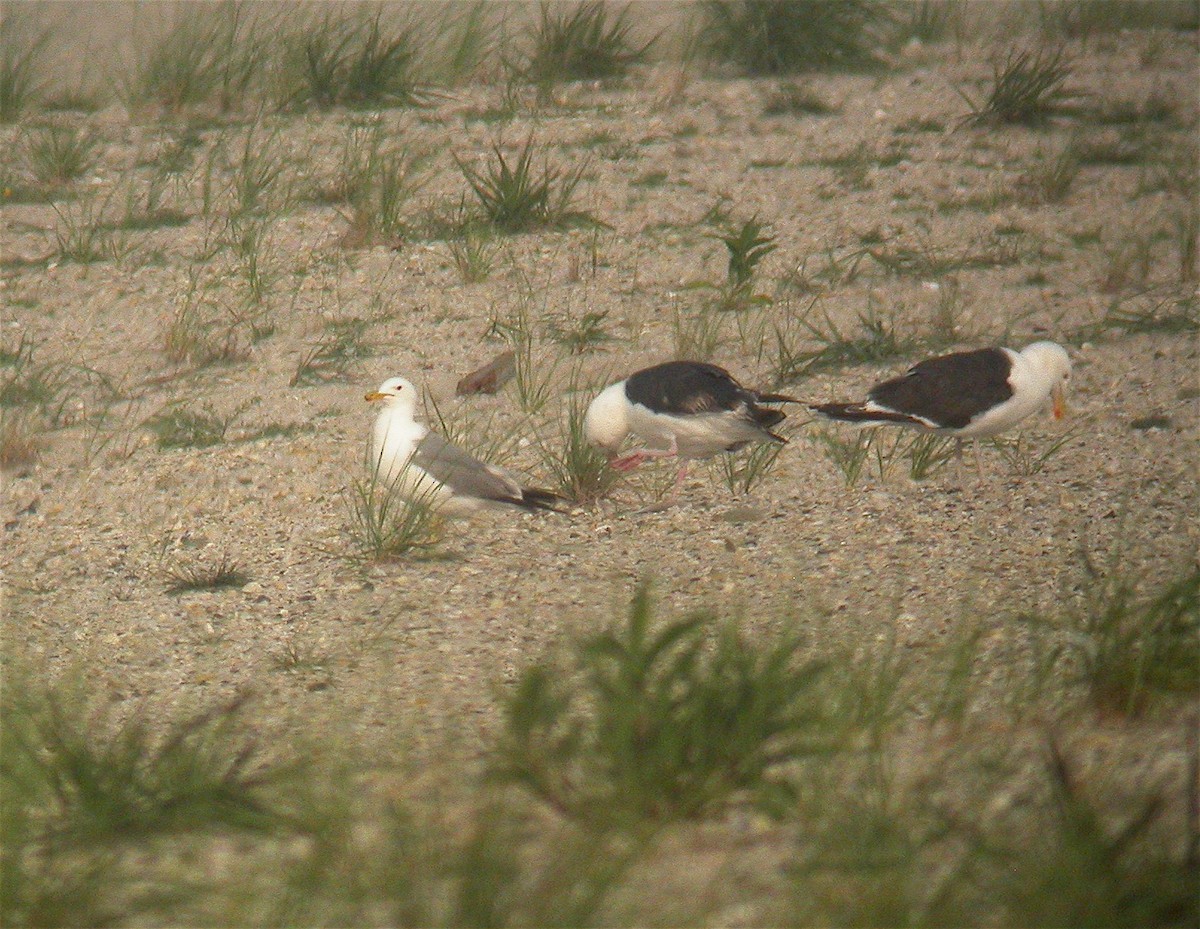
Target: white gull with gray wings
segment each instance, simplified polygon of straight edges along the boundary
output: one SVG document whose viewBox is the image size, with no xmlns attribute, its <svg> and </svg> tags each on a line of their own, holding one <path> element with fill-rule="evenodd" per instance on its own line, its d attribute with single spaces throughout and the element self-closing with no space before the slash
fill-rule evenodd
<svg viewBox="0 0 1200 929">
<path fill-rule="evenodd" d="M 379 403 L 383 406 L 374 423 L 369 449 L 370 466 L 376 479 L 395 485 L 404 496 L 426 498 L 446 515 L 468 515 L 481 509 L 508 505 L 531 509 L 553 509 L 563 499 L 553 492 L 523 487 L 514 474 L 479 460 L 432 432 L 416 419 L 417 390 L 407 379 L 396 377 L 386 380 L 377 391 L 366 394 L 366 401 Z"/>
</svg>

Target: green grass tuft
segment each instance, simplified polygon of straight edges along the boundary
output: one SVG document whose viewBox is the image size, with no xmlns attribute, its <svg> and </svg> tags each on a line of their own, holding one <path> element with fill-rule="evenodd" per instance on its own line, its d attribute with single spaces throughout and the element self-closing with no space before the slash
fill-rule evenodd
<svg viewBox="0 0 1200 929">
<path fill-rule="evenodd" d="M 742 309 L 752 295 L 753 277 L 758 266 L 765 257 L 777 248 L 773 235 L 764 234 L 764 228 L 755 217 L 738 226 L 714 236 L 725 245 L 728 252 L 728 262 L 726 288 L 723 304 L 726 308 Z"/>
<path fill-rule="evenodd" d="M 305 25 L 290 37 L 280 102 L 287 107 L 315 106 L 321 109 L 343 106 L 353 109 L 377 109 L 383 107 L 415 106 L 425 101 L 426 93 L 416 69 L 417 52 L 422 40 L 415 27 L 409 26 L 385 34 L 381 7 L 374 14 L 326 12 L 321 19 Z"/>
<path fill-rule="evenodd" d="M 736 454 L 723 454 L 718 457 L 716 466 L 721 477 L 732 495 L 739 496 L 748 496 L 756 485 L 771 473 L 784 446 L 774 442 L 755 443 L 749 450 Z"/>
<path fill-rule="evenodd" d="M 89 171 L 97 162 L 100 139 L 95 130 L 54 122 L 31 127 L 26 131 L 22 139 L 22 150 L 30 172 L 40 185 L 51 188 L 61 187 L 70 183 Z"/>
<path fill-rule="evenodd" d="M 1074 66 L 1061 47 L 1051 52 L 1011 49 L 1003 61 L 994 65 L 992 85 L 984 102 L 978 105 L 966 98 L 972 110 L 966 121 L 972 125 L 997 124 L 1038 125 L 1062 109 L 1064 103 L 1081 95 L 1067 89 L 1066 85 Z"/>
<path fill-rule="evenodd" d="M 701 40 L 713 58 L 734 63 L 751 76 L 784 75 L 810 70 L 841 69 L 871 69 L 880 65 L 884 30 L 892 23 L 892 12 L 887 5 L 866 0 L 706 0 Z"/>
<path fill-rule="evenodd" d="M 16 123 L 24 113 L 35 105 L 42 93 L 42 82 L 38 70 L 39 56 L 50 39 L 50 32 L 45 32 L 31 40 L 22 41 L 15 33 L 14 17 L 5 17 L 0 23 L 0 124 Z"/>
<path fill-rule="evenodd" d="M 263 82 L 271 51 L 268 37 L 274 30 L 254 23 L 248 13 L 253 5 L 227 0 L 216 4 L 195 5 L 180 9 L 179 17 L 167 32 L 139 45 L 142 56 L 122 92 L 131 111 L 151 103 L 172 114 L 204 105 L 222 114 L 241 109 Z"/>
<path fill-rule="evenodd" d="M 286 768 L 264 762 L 254 740 L 244 734 L 239 721 L 248 699 L 244 694 L 190 716 L 174 719 L 164 727 L 153 726 L 146 712 L 136 712 L 122 723 L 115 723 L 77 688 L 27 684 L 32 685 L 21 693 L 5 688 L 5 764 L 2 770 L 6 794 L 12 791 L 38 812 L 28 828 L 52 848 L 67 844 L 84 849 L 93 843 L 224 828 L 266 831 L 284 821 L 269 797 L 270 788 L 286 774 Z"/>
<path fill-rule="evenodd" d="M 224 443 L 231 427 L 250 405 L 246 402 L 225 415 L 218 414 L 211 406 L 205 405 L 194 408 L 168 407 L 146 421 L 144 425 L 155 435 L 158 449 L 183 448 L 203 448 Z"/>
<path fill-rule="evenodd" d="M 498 230 L 508 234 L 566 225 L 591 220 L 588 214 L 573 208 L 572 199 L 587 167 L 586 163 L 566 171 L 551 166 L 545 161 L 539 174 L 534 166 L 536 147 L 531 133 L 515 160 L 506 157 L 499 144 L 493 145 L 493 159 L 482 168 L 472 167 L 455 156 L 456 163 L 477 199 L 486 221 Z"/>
<path fill-rule="evenodd" d="M 402 492 L 399 482 L 388 484 L 373 475 L 367 478 L 354 480 L 346 494 L 350 524 L 350 537 L 361 558 L 371 561 L 388 561 L 412 554 L 428 556 L 434 556 L 445 535 L 445 524 L 435 505 L 432 489 L 412 495 Z"/>
<path fill-rule="evenodd" d="M 609 79 L 623 76 L 631 66 L 644 60 L 653 39 L 641 45 L 635 44 L 631 37 L 632 25 L 629 16 L 630 7 L 626 6 L 614 13 L 600 0 L 587 0 L 577 3 L 557 3 L 544 0 L 539 7 L 538 19 L 530 28 L 526 61 L 520 70 L 522 77 L 539 87 L 565 81 Z"/>
<path fill-rule="evenodd" d="M 1154 699 L 1169 695 L 1195 696 L 1200 690 L 1200 569 L 1192 567 L 1150 594 L 1140 593 L 1138 579 L 1121 567 L 1116 554 L 1104 569 L 1098 567 L 1085 552 L 1083 587 L 1078 598 L 1055 618 L 1026 613 L 1020 618 L 1041 640 L 1041 646 L 1048 651 L 1048 662 L 1063 667 L 1069 685 L 1082 685 L 1094 706 L 1106 711 L 1134 717 L 1145 711 Z"/>
<path fill-rule="evenodd" d="M 366 334 L 375 321 L 361 318 L 347 318 L 326 323 L 324 333 L 301 359 L 290 381 L 288 386 L 310 386 L 349 379 L 356 363 L 374 354 L 366 341 Z"/>
<path fill-rule="evenodd" d="M 881 316 L 870 301 L 866 311 L 857 315 L 857 332 L 845 330 L 833 322 L 827 311 L 822 310 L 822 318 L 814 321 L 809 318 L 818 303 L 814 300 L 805 312 L 796 318 L 797 327 L 776 327 L 776 378 L 780 381 L 796 380 L 816 371 L 835 369 L 855 364 L 879 362 L 902 356 L 912 348 L 911 340 L 905 338 L 899 333 L 894 315 Z M 805 347 L 814 342 L 815 348 Z"/>
<path fill-rule="evenodd" d="M 228 553 L 224 553 L 216 564 L 197 564 L 179 565 L 168 570 L 166 592 L 172 594 L 180 594 L 189 592 L 226 589 L 243 587 L 251 580 L 251 576 L 240 568 Z"/>
<path fill-rule="evenodd" d="M 609 467 L 606 456 L 588 442 L 583 427 L 584 419 L 591 394 L 582 390 L 574 380 L 568 387 L 564 419 L 560 417 L 557 433 L 552 433 L 545 439 L 539 430 L 537 448 L 543 469 L 549 476 L 553 489 L 580 505 L 591 505 L 608 496 L 620 478 L 620 474 Z"/>
<path fill-rule="evenodd" d="M 722 810 L 736 794 L 746 796 L 765 809 L 774 809 L 792 793 L 780 766 L 832 750 L 819 688 L 826 667 L 800 657 L 800 640 L 793 633 L 753 641 L 732 622 L 719 622 L 705 614 L 656 622 L 647 584 L 637 590 L 626 618 L 602 632 L 573 639 L 565 665 L 547 658 L 525 668 L 504 705 L 505 725 L 497 750 L 496 777 L 523 787 L 562 814 L 579 820 L 607 822 L 666 821 L 704 816 Z"/>
</svg>

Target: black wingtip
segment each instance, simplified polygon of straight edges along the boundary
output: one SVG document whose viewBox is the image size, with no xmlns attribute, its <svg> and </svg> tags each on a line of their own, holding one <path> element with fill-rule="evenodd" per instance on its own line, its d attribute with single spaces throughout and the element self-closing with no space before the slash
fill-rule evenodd
<svg viewBox="0 0 1200 929">
<path fill-rule="evenodd" d="M 522 500 L 516 502 L 522 507 L 531 511 L 536 510 L 549 511 L 563 514 L 567 512 L 562 505 L 571 503 L 566 497 L 548 490 L 532 488 L 522 488 Z"/>
<path fill-rule="evenodd" d="M 809 410 L 832 420 L 855 423 L 874 423 L 881 424 L 890 423 L 906 425 L 928 426 L 925 422 L 918 418 L 907 414 L 883 410 L 867 410 L 862 403 L 830 403 L 826 404 L 809 404 Z"/>
<path fill-rule="evenodd" d="M 803 401 L 787 395 L 779 394 L 772 394 L 756 393 L 755 398 L 757 402 L 772 403 L 802 403 Z"/>
</svg>

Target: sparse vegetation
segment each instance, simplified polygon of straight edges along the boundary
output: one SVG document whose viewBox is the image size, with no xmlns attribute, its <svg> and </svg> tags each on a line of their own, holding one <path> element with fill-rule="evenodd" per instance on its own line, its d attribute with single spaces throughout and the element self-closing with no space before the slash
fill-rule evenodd
<svg viewBox="0 0 1200 929">
<path fill-rule="evenodd" d="M 51 423 L 57 423 L 62 419 L 71 388 L 69 366 L 60 362 L 43 362 L 35 360 L 35 353 L 39 348 L 27 334 L 23 333 L 16 347 L 0 349 L 0 407 L 11 409 L 18 408 L 33 408 Z"/>
<path fill-rule="evenodd" d="M 881 315 L 874 303 L 868 303 L 867 309 L 857 316 L 858 333 L 844 331 L 833 320 L 827 310 L 822 309 L 818 320 L 810 319 L 819 304 L 815 299 L 788 329 L 776 327 L 776 377 L 781 381 L 795 380 L 814 372 L 858 363 L 882 361 L 901 356 L 911 349 L 912 343 L 900 334 L 894 314 Z"/>
<path fill-rule="evenodd" d="M 6 17 L 0 24 L 0 124 L 14 123 L 37 102 L 42 92 L 42 79 L 38 72 L 38 57 L 50 39 L 50 32 L 44 32 L 35 38 L 22 40 L 16 33 L 14 18 Z"/>
<path fill-rule="evenodd" d="M 326 198 L 349 206 L 349 229 L 341 243 L 346 247 L 369 247 L 381 244 L 397 247 L 410 232 L 410 224 L 403 214 L 409 203 L 429 179 L 427 171 L 428 156 L 405 147 L 387 144 L 384 126 L 379 120 L 351 125 L 343 147 L 340 169 L 335 186 L 326 193 Z"/>
<path fill-rule="evenodd" d="M 15 410 L 0 405 L 0 470 L 18 469 L 32 464 L 37 460 L 40 449 L 40 418 L 29 410 Z"/>
<path fill-rule="evenodd" d="M 23 151 L 30 171 L 39 184 L 49 188 L 61 187 L 80 177 L 92 168 L 96 161 L 99 138 L 94 130 L 54 122 L 31 127 L 23 137 Z"/>
<path fill-rule="evenodd" d="M 731 61 L 751 76 L 782 75 L 811 70 L 875 68 L 880 63 L 885 31 L 891 22 L 891 11 L 884 5 L 862 0 L 763 0 L 756 2 L 741 0 L 707 0 L 702 40 L 711 55 L 720 60 Z"/>
<path fill-rule="evenodd" d="M 251 93 L 261 89 L 270 52 L 269 27 L 253 21 L 249 13 L 251 6 L 234 0 L 225 0 L 216 4 L 183 10 L 169 30 L 147 42 L 139 44 L 140 58 L 122 93 L 132 111 L 151 103 L 171 114 L 178 114 L 186 109 L 206 106 L 221 114 L 228 114 L 247 106 Z"/>
<path fill-rule="evenodd" d="M 570 4 L 547 2 L 540 3 L 537 21 L 529 28 L 526 60 L 520 67 L 520 73 L 529 82 L 542 86 L 565 81 L 607 79 L 623 76 L 631 66 L 643 60 L 653 40 L 637 45 L 633 39 L 628 5 L 614 12 L 601 0 L 584 0 Z"/>
<path fill-rule="evenodd" d="M 577 819 L 618 824 L 690 818 L 718 812 L 740 791 L 770 811 L 793 795 L 780 766 L 833 751 L 837 738 L 820 691 L 825 664 L 801 659 L 801 639 L 784 633 L 764 643 L 753 643 L 733 623 L 719 623 L 702 614 L 657 622 L 648 586 L 641 586 L 624 621 L 574 642 L 565 661 L 542 660 L 524 669 L 505 705 L 505 728 L 496 751 L 496 777 L 521 786 L 561 814 Z"/>
<path fill-rule="evenodd" d="M 199 562 L 177 564 L 166 571 L 167 580 L 166 593 L 179 594 L 198 591 L 207 591 L 243 587 L 251 580 L 250 575 L 240 567 L 236 560 L 226 551 L 215 563 Z"/>
<path fill-rule="evenodd" d="M 248 698 L 242 695 L 158 727 L 142 712 L 119 724 L 103 707 L 90 705 L 79 686 L 60 684 L 53 687 L 35 686 L 23 694 L 5 686 L 5 793 L 16 791 L 27 815 L 36 807 L 42 815 L 27 822 L 32 843 L 61 854 L 93 845 L 215 829 L 265 830 L 283 820 L 282 810 L 269 799 L 270 787 L 281 780 L 286 768 L 266 761 L 239 723 Z"/>
<path fill-rule="evenodd" d="M 784 82 L 768 96 L 764 104 L 763 116 L 780 116 L 797 115 L 826 116 L 837 112 L 838 108 L 830 103 L 821 95 L 805 84 L 794 82 Z"/>
<path fill-rule="evenodd" d="M 565 348 L 569 354 L 576 355 L 588 353 L 615 338 L 605 329 L 605 322 L 608 315 L 607 311 L 586 311 L 576 316 L 568 312 L 548 322 L 547 333 L 551 339 Z"/>
<path fill-rule="evenodd" d="M 366 334 L 374 321 L 352 317 L 346 319 L 332 320 L 325 325 L 324 332 L 302 357 L 290 382 L 290 386 L 307 386 L 349 379 L 355 367 L 360 361 L 373 353 L 366 341 Z"/>
<path fill-rule="evenodd" d="M 572 207 L 575 192 L 587 168 L 586 163 L 569 170 L 551 167 L 544 159 L 540 174 L 533 165 L 537 149 L 531 134 L 515 160 L 506 156 L 498 143 L 492 147 L 493 158 L 483 167 L 477 169 L 455 156 L 459 168 L 478 201 L 486 221 L 501 232 L 515 233 L 587 221 L 591 219 L 588 214 Z"/>
<path fill-rule="evenodd" d="M 1082 587 L 1057 617 L 1026 613 L 1021 618 L 1037 637 L 1048 664 L 1061 666 L 1069 684 L 1081 684 L 1091 701 L 1102 709 L 1131 716 L 1145 711 L 1153 698 L 1176 694 L 1196 694 L 1200 686 L 1196 671 L 1200 664 L 1200 571 L 1193 566 L 1149 595 L 1141 592 L 1137 577 L 1121 566 L 1119 552 L 1104 566 L 1097 565 L 1084 550 Z"/>
<path fill-rule="evenodd" d="M 732 494 L 738 496 L 748 496 L 759 483 L 770 474 L 784 446 L 773 442 L 755 444 L 743 452 L 718 456 L 716 467 L 725 485 Z"/>
<path fill-rule="evenodd" d="M 537 79 L 523 72 L 540 16 L 577 17 L 581 5 L 470 3 L 287 5 L 5 4 L 0 27 L 1 200 L 0 367 L 4 633 L 0 639 L 0 921 L 4 926 L 1198 925 L 1200 668 L 1195 539 L 1197 185 L 1195 4 L 1125 3 L 872 3 L 862 51 L 887 66 L 866 76 L 817 73 L 842 65 L 802 48 L 777 76 L 741 81 L 744 65 L 701 60 L 703 5 L 585 4 L 636 48 L 662 29 L 641 66 L 570 85 L 566 64 Z M 677 461 L 619 474 L 583 436 L 583 411 L 600 386 L 672 356 L 710 359 L 761 387 L 786 377 L 801 400 L 850 399 L 927 354 L 1050 337 L 1073 351 L 1072 429 L 1032 417 L 981 449 L 986 474 L 976 483 L 948 437 L 909 429 L 825 426 L 788 407 L 788 447 L 762 443 L 711 459 L 673 509 L 660 512 Z M 372 429 L 364 392 L 395 373 L 427 385 L 423 421 L 474 456 L 530 475 L 574 503 L 546 519 L 509 508 L 455 522 L 349 469 Z M 995 36 L 1049 60 L 1067 37 L 1064 80 L 1029 127 L 988 116 L 964 133 L 954 83 L 986 106 Z M 746 14 L 821 17 L 836 4 L 748 4 Z M 1108 555 L 1077 571 L 1073 539 Z M 659 571 L 653 601 L 636 582 L 641 564 Z M 1088 6 L 1089 33 L 1056 19 Z"/>
<path fill-rule="evenodd" d="M 240 405 L 226 414 L 220 414 L 211 405 L 201 404 L 194 407 L 169 406 L 147 420 L 144 425 L 155 435 L 159 449 L 190 448 L 203 448 L 224 443 L 230 429 L 246 410 L 249 404 Z"/>
<path fill-rule="evenodd" d="M 966 96 L 972 110 L 966 121 L 974 125 L 991 123 L 1037 125 L 1061 110 L 1067 101 L 1077 99 L 1080 95 L 1066 87 L 1074 66 L 1063 49 L 1051 51 L 1010 50 L 1002 61 L 994 65 L 992 84 L 984 101 L 978 105 Z"/>
<path fill-rule="evenodd" d="M 65 207 L 52 206 L 58 221 L 53 230 L 55 243 L 53 255 L 61 262 L 70 262 L 84 265 L 107 261 L 116 261 L 126 256 L 132 247 L 132 240 L 128 230 L 122 229 L 106 219 L 105 212 L 108 205 L 107 201 L 100 203 L 93 196 L 89 196 Z"/>
<path fill-rule="evenodd" d="M 384 28 L 382 8 L 372 14 L 361 12 L 324 12 L 320 18 L 301 25 L 288 39 L 288 61 L 280 81 L 279 100 L 284 107 L 314 106 L 323 110 L 339 106 L 360 109 L 418 105 L 425 99 L 425 89 L 417 71 L 417 51 L 423 39 L 412 25 L 389 31 Z"/>
<path fill-rule="evenodd" d="M 565 409 L 558 419 L 558 430 L 547 430 L 544 438 L 539 437 L 537 448 L 542 467 L 551 480 L 553 489 L 578 504 L 588 506 L 608 496 L 620 478 L 620 474 L 609 466 L 605 455 L 587 441 L 583 427 L 585 414 L 592 395 L 591 391 L 584 391 L 577 380 L 572 380 L 566 396 Z"/>
<path fill-rule="evenodd" d="M 1002 436 L 991 439 L 989 443 L 996 450 L 1011 472 L 1024 476 L 1031 476 L 1042 472 L 1059 453 L 1078 437 L 1082 427 L 1077 426 L 1048 439 L 1043 439 L 1035 443 L 1030 441 L 1023 432 L 1019 432 L 1013 437 Z"/>
<path fill-rule="evenodd" d="M 399 480 L 390 484 L 373 475 L 366 478 L 355 479 L 346 493 L 347 506 L 350 522 L 349 534 L 360 557 L 370 561 L 386 561 L 413 554 L 428 556 L 435 554 L 445 535 L 445 523 L 436 506 L 432 488 L 413 494 L 404 492 Z"/>
<path fill-rule="evenodd" d="M 735 228 L 716 236 L 726 247 L 729 256 L 726 282 L 722 302 L 722 309 L 744 309 L 755 296 L 752 291 L 754 274 L 761 261 L 777 247 L 774 236 L 765 234 L 764 227 L 754 218 L 742 224 L 740 228 Z"/>
<path fill-rule="evenodd" d="M 672 309 L 672 332 L 675 358 L 705 362 L 714 356 L 724 334 L 724 314 L 717 311 L 717 303 L 703 300 L 690 312 L 677 297 Z"/>
<path fill-rule="evenodd" d="M 1068 144 L 1056 154 L 1050 156 L 1040 152 L 1037 160 L 1023 175 L 1020 182 L 1026 200 L 1034 204 L 1061 202 L 1068 196 L 1081 168 L 1081 160 L 1078 152 L 1072 145 Z"/>
<path fill-rule="evenodd" d="M 484 229 L 469 226 L 460 237 L 450 239 L 447 244 L 459 275 L 464 283 L 476 283 L 487 280 L 492 273 L 497 255 L 498 246 L 491 235 Z"/>
</svg>

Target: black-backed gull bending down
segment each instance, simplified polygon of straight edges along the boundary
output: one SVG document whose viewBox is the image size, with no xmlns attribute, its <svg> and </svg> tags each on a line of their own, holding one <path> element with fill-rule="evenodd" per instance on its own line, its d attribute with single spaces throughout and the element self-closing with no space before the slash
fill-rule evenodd
<svg viewBox="0 0 1200 929">
<path fill-rule="evenodd" d="M 412 383 L 400 376 L 385 381 L 376 391 L 366 394 L 365 400 L 383 404 L 373 426 L 369 451 L 371 468 L 376 479 L 396 486 L 402 495 L 411 498 L 425 498 L 442 513 L 452 516 L 469 515 L 481 509 L 512 505 L 530 510 L 541 509 L 555 510 L 563 498 L 553 492 L 522 487 L 515 476 L 505 470 L 479 460 L 453 445 L 416 420 L 417 391 Z"/>
<path fill-rule="evenodd" d="M 960 456 L 962 440 L 992 436 L 1008 430 L 1052 400 L 1054 418 L 1065 416 L 1065 388 L 1071 376 L 1071 362 L 1065 348 L 1051 341 L 1038 341 L 1018 351 L 1007 348 L 989 348 L 949 354 L 922 361 L 900 376 L 880 383 L 869 391 L 865 403 L 829 403 L 810 406 L 813 411 L 835 420 L 864 424 L 899 424 L 942 432 L 956 437 Z M 975 445 L 976 467 L 983 473 Z"/>
<path fill-rule="evenodd" d="M 686 475 L 690 460 L 708 458 L 721 452 L 734 451 L 753 441 L 768 441 L 784 444 L 787 440 L 771 430 L 786 418 L 783 412 L 758 405 L 762 403 L 798 402 L 793 398 L 776 394 L 765 394 L 741 386 L 726 370 L 711 364 L 688 361 L 673 361 L 646 368 L 604 389 L 590 404 L 583 424 L 588 441 L 604 450 L 612 467 L 626 472 L 653 458 L 676 456 L 682 461 L 670 499 L 674 499 Z M 619 447 L 630 433 L 646 441 L 647 446 L 620 456 Z"/>
</svg>

